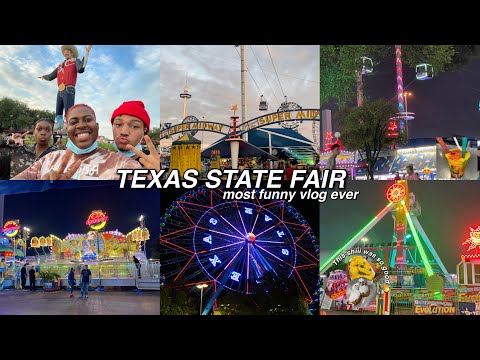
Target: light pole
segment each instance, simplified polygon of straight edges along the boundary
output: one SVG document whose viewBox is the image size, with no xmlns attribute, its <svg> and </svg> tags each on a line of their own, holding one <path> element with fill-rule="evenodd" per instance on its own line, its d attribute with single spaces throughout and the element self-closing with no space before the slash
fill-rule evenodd
<svg viewBox="0 0 480 360">
<path fill-rule="evenodd" d="M 364 237 L 360 240 L 363 242 L 363 246 L 365 247 L 365 243 L 369 240 L 368 239 L 367 237 Z"/>
<path fill-rule="evenodd" d="M 405 102 L 405 112 L 408 112 L 408 104 L 407 100 L 408 96 L 412 96 L 412 93 L 410 92 L 404 92 L 403 95 Z"/>
<path fill-rule="evenodd" d="M 24 248 L 24 258 L 26 258 L 27 242 L 29 235 L 31 230 L 29 228 L 25 227 L 23 227 L 23 234 Z"/>
<path fill-rule="evenodd" d="M 145 220 L 145 218 L 143 214 L 139 217 L 140 227 L 140 228 L 142 231 L 140 245 L 140 252 L 142 249 L 142 242 L 143 244 L 143 249 L 145 257 L 146 258 L 147 258 L 146 254 L 145 243 L 143 240 L 143 231 L 145 224 L 144 218 Z"/>
<path fill-rule="evenodd" d="M 195 287 L 199 288 L 201 291 L 201 299 L 200 304 L 199 315 L 202 315 L 203 299 L 203 289 L 209 286 L 206 284 L 200 284 Z"/>
</svg>

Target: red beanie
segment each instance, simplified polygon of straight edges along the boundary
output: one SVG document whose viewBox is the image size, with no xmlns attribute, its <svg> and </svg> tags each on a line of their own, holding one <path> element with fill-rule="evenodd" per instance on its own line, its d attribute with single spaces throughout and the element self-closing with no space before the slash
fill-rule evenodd
<svg viewBox="0 0 480 360">
<path fill-rule="evenodd" d="M 147 134 L 149 132 L 150 124 L 150 118 L 148 114 L 142 101 L 129 101 L 125 102 L 113 112 L 111 119 L 112 125 L 114 120 L 117 116 L 124 115 L 128 115 L 136 117 L 143 121 L 147 130 Z"/>
</svg>

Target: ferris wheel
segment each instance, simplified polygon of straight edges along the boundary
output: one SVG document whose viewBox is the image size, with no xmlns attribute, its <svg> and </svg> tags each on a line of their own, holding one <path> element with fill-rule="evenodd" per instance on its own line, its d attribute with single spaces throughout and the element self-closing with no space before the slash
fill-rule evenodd
<svg viewBox="0 0 480 360">
<path fill-rule="evenodd" d="M 295 281 L 309 303 L 313 301 L 319 274 L 319 254 L 318 239 L 303 217 L 288 202 L 277 200 L 267 201 L 257 200 L 235 200 L 227 201 L 223 199 L 223 190 L 200 187 L 183 195 L 171 204 L 160 221 L 161 230 L 160 243 L 162 247 L 162 273 L 173 286 L 193 287 L 198 284 L 209 284 L 210 298 L 214 298 L 224 289 L 250 295 L 258 286 L 267 272 L 280 279 L 291 278 Z"/>
</svg>

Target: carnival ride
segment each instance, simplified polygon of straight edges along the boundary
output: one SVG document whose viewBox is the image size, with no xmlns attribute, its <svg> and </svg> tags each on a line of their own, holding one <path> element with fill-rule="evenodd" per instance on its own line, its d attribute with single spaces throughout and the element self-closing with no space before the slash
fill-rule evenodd
<svg viewBox="0 0 480 360">
<path fill-rule="evenodd" d="M 54 234 L 31 237 L 29 249 L 35 250 L 36 256 L 28 256 L 25 260 L 30 264 L 38 265 L 43 271 L 52 271 L 58 274 L 66 275 L 72 266 L 78 275 L 84 263 L 88 263 L 93 274 L 93 278 L 105 285 L 111 279 L 131 279 L 135 281 L 126 283 L 112 282 L 111 286 L 121 286 L 138 285 L 136 279 L 137 272 L 131 259 L 134 254 L 143 264 L 142 270 L 143 280 L 148 281 L 149 277 L 156 278 L 159 283 L 159 264 L 150 264 L 145 254 L 145 244 L 150 238 L 149 230 L 144 226 L 142 220 L 140 226 L 125 234 L 116 229 L 107 231 L 104 229 L 108 220 L 106 213 L 100 210 L 96 210 L 91 213 L 86 222 L 89 229 L 86 233 L 69 234 L 62 239 Z M 20 251 L 27 245 L 27 236 L 18 234 L 18 221 L 9 221 L 4 225 L 3 232 L 7 237 L 12 246 L 0 246 L 0 260 L 5 260 L 4 272 L 6 277 L 13 278 L 16 272 L 13 263 L 13 247 L 17 248 L 15 253 L 17 258 L 23 258 L 24 252 Z"/>
<path fill-rule="evenodd" d="M 394 222 L 394 242 L 370 247 L 365 247 L 365 250 L 380 251 L 384 254 L 385 263 L 390 265 L 390 269 L 395 268 L 399 270 L 399 274 L 405 271 L 407 267 L 422 268 L 425 274 L 427 279 L 437 273 L 443 275 L 446 283 L 450 286 L 454 286 L 453 280 L 443 264 L 423 228 L 418 220 L 420 213 L 420 206 L 413 193 L 409 193 L 408 188 L 408 183 L 404 180 L 398 180 L 388 188 L 386 195 L 388 202 L 386 206 L 344 245 L 325 261 L 323 261 L 320 267 L 320 274 L 325 274 L 329 268 L 333 265 L 336 258 L 344 252 L 352 248 L 383 218 L 391 212 Z"/>
<path fill-rule="evenodd" d="M 162 272 L 173 287 L 183 287 L 196 289 L 196 285 L 207 284 L 208 288 L 202 293 L 209 297 L 201 313 L 206 316 L 211 310 L 217 298 L 224 289 L 248 295 L 252 294 L 254 286 L 262 283 L 263 276 L 267 271 L 279 279 L 293 278 L 308 302 L 313 304 L 318 280 L 319 253 L 318 240 L 310 227 L 300 213 L 285 201 L 276 200 L 268 201 L 255 198 L 251 200 L 224 200 L 224 190 L 200 187 L 184 194 L 170 205 L 161 219 L 161 231 L 160 242 L 162 249 Z"/>
</svg>

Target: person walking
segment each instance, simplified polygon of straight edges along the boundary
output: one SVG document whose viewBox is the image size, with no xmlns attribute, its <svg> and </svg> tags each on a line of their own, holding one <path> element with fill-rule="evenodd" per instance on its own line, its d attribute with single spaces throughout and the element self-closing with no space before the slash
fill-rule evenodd
<svg viewBox="0 0 480 360">
<path fill-rule="evenodd" d="M 141 265 L 139 260 L 134 256 L 133 255 L 133 260 L 137 269 L 138 273 L 138 278 L 141 278 Z"/>
<path fill-rule="evenodd" d="M 328 158 L 326 166 L 326 169 L 333 170 L 337 168 L 336 161 L 337 156 L 340 154 L 340 145 L 336 144 L 333 144 L 331 147 L 331 156 Z"/>
<path fill-rule="evenodd" d="M 21 284 L 22 290 L 26 290 L 26 278 L 27 272 L 26 265 L 25 263 L 21 269 Z"/>
<path fill-rule="evenodd" d="M 72 298 L 74 297 L 73 292 L 75 284 L 75 275 L 74 268 L 71 268 L 69 273 L 68 276 L 68 283 L 70 286 L 71 287 L 70 291 L 70 298 Z"/>
<path fill-rule="evenodd" d="M 33 265 L 29 271 L 30 290 L 30 291 L 34 291 L 36 290 L 35 283 L 35 278 L 36 272 L 34 267 Z"/>
<path fill-rule="evenodd" d="M 92 275 L 91 271 L 88 269 L 88 265 L 86 264 L 81 272 L 81 296 L 82 298 L 84 293 L 85 295 L 85 297 L 88 298 L 88 290 L 90 279 L 90 278 Z"/>
</svg>

